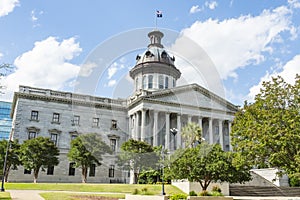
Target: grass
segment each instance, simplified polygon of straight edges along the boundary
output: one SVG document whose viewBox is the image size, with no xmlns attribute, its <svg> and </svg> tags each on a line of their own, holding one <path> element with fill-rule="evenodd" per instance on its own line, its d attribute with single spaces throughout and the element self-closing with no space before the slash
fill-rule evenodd
<svg viewBox="0 0 300 200">
<path fill-rule="evenodd" d="M 111 197 L 106 199 L 113 199 L 111 198 L 120 199 L 125 198 L 125 195 L 119 194 L 92 194 L 86 195 L 70 193 L 56 192 L 49 192 L 47 193 L 41 193 L 40 195 L 46 200 L 55 200 L 59 199 L 70 200 L 81 200 L 90 199 L 95 200 L 100 199 L 100 197 Z"/>
<path fill-rule="evenodd" d="M 10 193 L 8 192 L 0 192 L 0 200 L 11 200 Z"/>
<path fill-rule="evenodd" d="M 147 192 L 151 194 L 161 194 L 161 185 L 139 184 L 141 185 L 123 184 L 81 184 L 59 183 L 36 183 L 38 184 L 30 183 L 6 183 L 6 188 L 7 190 L 11 189 L 24 190 L 32 190 L 63 191 L 89 192 L 95 192 L 118 193 L 128 193 L 128 194 L 132 193 L 136 189 L 141 191 L 143 188 L 147 188 Z M 176 187 L 171 185 L 165 185 L 165 192 L 168 194 L 182 193 L 182 191 Z"/>
</svg>

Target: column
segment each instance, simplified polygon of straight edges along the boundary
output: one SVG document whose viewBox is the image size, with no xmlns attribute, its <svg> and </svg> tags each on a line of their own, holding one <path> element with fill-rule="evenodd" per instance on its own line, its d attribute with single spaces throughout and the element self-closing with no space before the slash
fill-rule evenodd
<svg viewBox="0 0 300 200">
<path fill-rule="evenodd" d="M 192 116 L 188 115 L 188 123 L 191 123 L 192 121 Z"/>
<path fill-rule="evenodd" d="M 136 115 L 135 126 L 136 124 L 135 129 L 135 139 L 138 140 L 139 140 L 139 114 L 140 113 L 136 112 Z"/>
<path fill-rule="evenodd" d="M 182 143 L 181 136 L 181 115 L 179 114 L 177 114 L 177 129 L 178 131 L 176 136 L 177 138 L 177 149 L 181 148 L 182 144 L 180 143 Z"/>
<path fill-rule="evenodd" d="M 202 122 L 202 118 L 203 117 L 199 116 L 198 121 L 199 126 L 201 129 L 201 137 L 204 138 L 203 131 Z"/>
<path fill-rule="evenodd" d="M 170 150 L 170 113 L 166 113 L 166 123 L 165 138 L 165 149 Z"/>
<path fill-rule="evenodd" d="M 231 141 L 231 137 L 230 132 L 231 134 L 231 128 L 232 122 L 230 121 L 228 121 L 228 128 L 229 142 L 229 150 L 232 151 Z"/>
<path fill-rule="evenodd" d="M 220 118 L 218 121 L 219 131 L 219 140 L 222 150 L 224 150 L 224 146 L 223 131 L 223 122 Z"/>
<path fill-rule="evenodd" d="M 213 119 L 211 118 L 209 118 L 209 143 L 212 144 L 214 143 L 213 138 Z"/>
<path fill-rule="evenodd" d="M 155 111 L 154 109 L 154 113 L 153 128 L 153 146 L 158 146 L 158 111 Z"/>
<path fill-rule="evenodd" d="M 145 123 L 146 115 L 146 111 L 147 110 L 143 109 L 141 111 L 141 141 L 145 141 L 146 140 L 145 129 Z"/>
<path fill-rule="evenodd" d="M 130 136 L 129 137 L 133 139 L 134 139 L 134 134 L 133 130 L 134 124 L 132 123 L 134 120 L 134 115 L 130 115 L 129 118 L 129 130 Z"/>
</svg>

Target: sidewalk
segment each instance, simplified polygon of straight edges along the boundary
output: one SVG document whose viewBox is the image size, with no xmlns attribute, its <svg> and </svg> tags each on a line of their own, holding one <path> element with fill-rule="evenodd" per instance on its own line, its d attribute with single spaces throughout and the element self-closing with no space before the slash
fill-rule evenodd
<svg viewBox="0 0 300 200">
<path fill-rule="evenodd" d="M 7 190 L 7 192 L 9 192 L 11 196 L 12 200 L 44 200 L 44 198 L 43 198 L 38 194 L 44 192 L 46 192 L 47 191 L 35 190 Z"/>
</svg>

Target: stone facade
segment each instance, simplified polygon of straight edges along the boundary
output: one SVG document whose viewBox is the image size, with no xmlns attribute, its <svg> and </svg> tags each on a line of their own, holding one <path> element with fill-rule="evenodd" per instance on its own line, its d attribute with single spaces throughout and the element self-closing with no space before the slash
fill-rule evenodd
<svg viewBox="0 0 300 200">
<path fill-rule="evenodd" d="M 143 55 L 138 55 L 136 64 L 129 73 L 135 84 L 135 92 L 127 99 L 112 99 L 99 97 L 25 86 L 20 86 L 19 91 L 15 93 L 12 106 L 13 130 L 13 139 L 18 139 L 21 143 L 33 137 L 43 136 L 52 138 L 60 150 L 60 164 L 52 169 L 46 169 L 46 172 L 41 172 L 38 181 L 43 182 L 80 182 L 82 173 L 77 169 L 73 170 L 66 156 L 70 147 L 71 140 L 79 134 L 92 133 L 97 133 L 114 149 L 115 155 L 105 155 L 102 166 L 96 167 L 92 176 L 88 176 L 88 182 L 128 182 L 130 173 L 118 168 L 115 162 L 115 156 L 120 150 L 120 145 L 130 138 L 145 141 L 154 146 L 161 145 L 170 152 L 178 148 L 185 147 L 180 131 L 188 122 L 194 122 L 200 125 L 204 139 L 210 143 L 219 143 L 225 151 L 231 150 L 229 132 L 237 107 L 229 102 L 206 89 L 196 84 L 181 86 L 176 86 L 176 82 L 182 74 L 174 65 L 175 58 L 168 55 L 160 42 L 163 34 L 157 30 L 149 33 L 150 43 L 147 49 Z M 32 175 L 24 174 L 24 170 L 21 166 L 18 171 L 11 171 L 9 181 L 32 181 Z"/>
</svg>

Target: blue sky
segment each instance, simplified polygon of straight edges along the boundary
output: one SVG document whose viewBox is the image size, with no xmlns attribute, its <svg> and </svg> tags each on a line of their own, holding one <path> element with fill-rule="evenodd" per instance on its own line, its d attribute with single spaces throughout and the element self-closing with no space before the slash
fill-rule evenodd
<svg viewBox="0 0 300 200">
<path fill-rule="evenodd" d="M 1 100 L 11 101 L 13 92 L 17 90 L 19 85 L 48 88 L 57 90 L 87 92 L 74 89 L 82 79 L 86 84 L 92 75 L 98 78 L 89 94 L 116 98 L 130 95 L 132 82 L 128 76 L 129 69 L 134 66 L 136 54 L 143 51 L 142 46 L 129 46 L 136 40 L 143 40 L 146 48 L 148 41 L 147 35 L 137 35 L 142 30 L 148 31 L 155 28 L 155 15 L 156 9 L 162 11 L 164 17 L 157 19 L 158 27 L 166 34 L 163 40 L 164 46 L 176 55 L 176 49 L 180 49 L 184 57 L 178 54 L 177 65 L 184 75 L 184 80 L 181 84 L 195 82 L 208 88 L 218 94 L 214 87 L 205 84 L 214 77 L 218 77 L 223 85 L 225 98 L 237 105 L 242 105 L 244 100 L 251 100 L 259 90 L 262 81 L 269 80 L 271 76 L 282 75 L 287 81 L 292 83 L 296 73 L 300 73 L 300 2 L 296 0 L 232 0 L 176 1 L 172 0 L 158 1 L 124 1 L 120 0 L 102 1 L 94 0 L 86 1 L 80 0 L 72 1 L 66 0 L 62 1 L 54 0 L 37 1 L 31 0 L 0 0 L 0 63 L 10 63 L 15 68 L 0 82 L 7 87 L 5 94 L 1 96 Z M 179 42 L 181 37 L 187 37 L 207 54 L 213 65 L 205 64 L 189 68 L 187 60 L 194 59 L 188 44 Z M 93 62 L 92 58 L 99 49 L 103 48 L 107 44 L 113 44 L 105 49 L 114 58 L 108 63 L 102 63 L 101 70 L 97 70 L 101 62 Z M 204 71 L 210 68 L 215 68 L 216 74 L 210 75 L 205 72 L 196 77 L 192 71 L 196 68 Z M 119 49 L 118 45 L 129 48 L 126 54 L 116 55 Z M 116 44 L 112 42 L 122 37 L 126 38 Z M 127 32 L 133 35 L 128 37 Z"/>
</svg>

